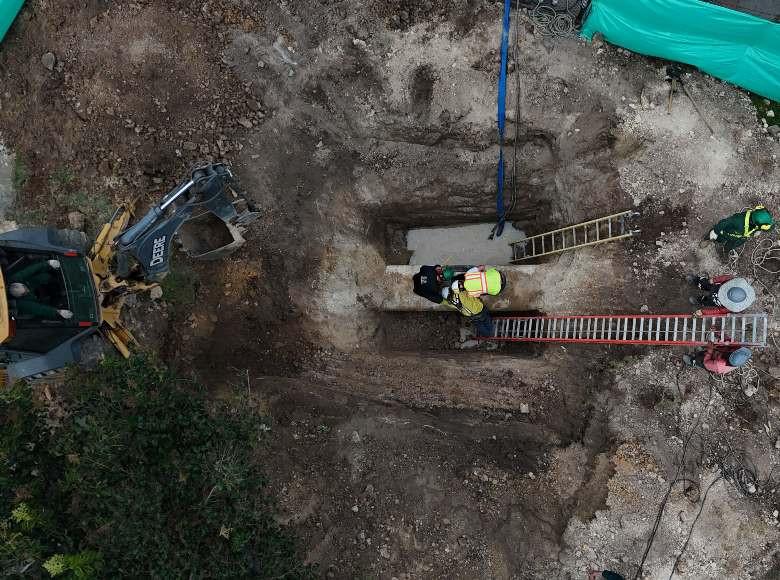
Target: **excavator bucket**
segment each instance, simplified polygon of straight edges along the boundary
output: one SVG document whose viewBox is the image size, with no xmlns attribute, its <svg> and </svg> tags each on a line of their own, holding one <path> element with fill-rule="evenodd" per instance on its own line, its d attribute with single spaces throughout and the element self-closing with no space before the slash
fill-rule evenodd
<svg viewBox="0 0 780 580">
<path fill-rule="evenodd" d="M 159 282 L 169 272 L 172 240 L 177 235 L 187 254 L 197 259 L 214 259 L 223 257 L 234 251 L 244 243 L 243 233 L 248 225 L 259 216 L 250 202 L 234 188 L 235 178 L 225 165 L 217 164 L 201 167 L 192 172 L 191 179 L 174 188 L 155 206 L 148 211 L 137 223 L 123 231 L 114 239 L 119 259 L 118 276 L 125 278 L 131 275 L 134 264 L 138 266 L 142 278 L 150 282 Z"/>
<path fill-rule="evenodd" d="M 121 322 L 121 312 L 126 298 L 129 294 L 151 290 L 169 273 L 173 238 L 177 237 L 187 254 L 196 259 L 210 260 L 223 257 L 233 252 L 245 243 L 243 233 L 247 225 L 259 216 L 250 202 L 234 188 L 235 178 L 224 164 L 202 166 L 193 172 L 190 179 L 173 189 L 133 225 L 129 225 L 133 217 L 133 204 L 119 207 L 110 221 L 101 230 L 89 254 L 91 269 L 95 285 L 100 295 L 101 331 L 123 356 L 129 356 L 131 348 L 137 342 L 131 333 Z"/>
<path fill-rule="evenodd" d="M 185 221 L 178 232 L 179 239 L 185 252 L 192 258 L 202 260 L 214 260 L 222 258 L 232 253 L 242 246 L 245 242 L 243 235 L 247 224 L 256 219 L 257 213 L 250 210 L 248 201 L 231 187 L 226 185 L 225 191 L 214 199 L 214 203 L 207 205 L 203 211 Z"/>
</svg>

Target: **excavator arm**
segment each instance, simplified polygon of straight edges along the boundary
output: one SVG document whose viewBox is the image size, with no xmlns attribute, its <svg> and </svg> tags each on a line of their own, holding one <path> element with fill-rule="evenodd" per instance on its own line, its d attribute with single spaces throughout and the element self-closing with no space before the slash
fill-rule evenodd
<svg viewBox="0 0 780 580">
<path fill-rule="evenodd" d="M 89 254 L 94 281 L 99 294 L 104 334 L 124 356 L 129 356 L 130 346 L 135 340 L 132 335 L 121 323 L 121 310 L 127 295 L 153 289 L 169 272 L 174 238 L 178 238 L 185 252 L 193 258 L 202 260 L 217 259 L 228 255 L 246 243 L 243 234 L 247 225 L 259 217 L 251 202 L 237 192 L 235 178 L 225 164 L 213 164 L 195 168 L 190 177 L 169 192 L 133 225 L 129 225 L 133 217 L 133 206 L 122 206 L 117 209 L 109 223 L 104 225 Z"/>
</svg>

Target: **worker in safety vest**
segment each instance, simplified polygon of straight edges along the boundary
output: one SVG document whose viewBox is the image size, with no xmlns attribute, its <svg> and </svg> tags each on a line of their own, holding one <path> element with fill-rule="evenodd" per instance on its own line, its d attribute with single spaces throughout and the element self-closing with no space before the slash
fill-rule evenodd
<svg viewBox="0 0 780 580">
<path fill-rule="evenodd" d="M 746 347 L 710 344 L 705 350 L 700 349 L 689 355 L 683 355 L 683 363 L 689 366 L 704 368 L 712 373 L 720 375 L 729 373 L 746 364 L 752 358 L 752 351 Z"/>
<path fill-rule="evenodd" d="M 754 303 L 756 296 L 754 288 L 744 278 L 727 275 L 715 276 L 711 278 L 689 275 L 685 278 L 689 283 L 707 294 L 690 297 L 691 304 L 707 307 L 698 310 L 694 313 L 699 316 L 714 316 L 732 313 L 738 313 L 744 311 Z"/>
<path fill-rule="evenodd" d="M 750 238 L 772 229 L 774 224 L 772 215 L 763 205 L 759 205 L 752 209 L 738 213 L 719 221 L 708 233 L 707 239 L 723 244 L 727 250 L 732 250 L 742 245 Z"/>
<path fill-rule="evenodd" d="M 447 304 L 456 309 L 469 319 L 474 325 L 477 336 L 492 336 L 493 330 L 492 318 L 487 308 L 480 298 L 483 294 L 498 295 L 506 285 L 505 276 L 496 269 L 486 269 L 483 265 L 468 270 L 465 274 L 456 275 L 450 288 L 446 288 L 442 291 Z"/>
<path fill-rule="evenodd" d="M 479 297 L 486 294 L 494 296 L 500 294 L 506 285 L 506 280 L 505 275 L 494 268 L 487 269 L 485 266 L 476 266 L 464 273 L 454 277 L 455 281 L 452 286 L 453 291 L 464 291 L 473 297 Z"/>
</svg>

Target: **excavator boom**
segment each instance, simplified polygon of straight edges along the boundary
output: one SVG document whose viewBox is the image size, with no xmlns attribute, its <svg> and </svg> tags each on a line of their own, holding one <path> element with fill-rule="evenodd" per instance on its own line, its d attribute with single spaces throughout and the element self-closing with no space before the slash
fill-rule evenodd
<svg viewBox="0 0 780 580">
<path fill-rule="evenodd" d="M 134 224 L 129 226 L 133 216 L 133 207 L 129 205 L 118 208 L 109 223 L 104 225 L 89 254 L 93 277 L 99 293 L 103 333 L 122 355 L 129 356 L 131 345 L 136 341 L 121 321 L 121 311 L 127 295 L 150 290 L 158 285 L 169 272 L 174 238 L 178 236 L 185 252 L 195 259 L 215 259 L 229 255 L 245 243 L 243 236 L 246 226 L 258 217 L 250 201 L 238 193 L 234 187 L 236 179 L 225 164 L 215 164 L 199 167 L 193 171 L 191 177 L 174 188 Z"/>
</svg>

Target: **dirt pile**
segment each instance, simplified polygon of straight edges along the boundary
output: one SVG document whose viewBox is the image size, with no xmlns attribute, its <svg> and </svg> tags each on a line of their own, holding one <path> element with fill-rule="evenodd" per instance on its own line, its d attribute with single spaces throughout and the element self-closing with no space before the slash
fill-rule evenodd
<svg viewBox="0 0 780 580">
<path fill-rule="evenodd" d="M 713 477 L 726 473 L 713 487 L 677 573 L 681 578 L 728 577 L 772 578 L 777 569 L 777 434 L 780 422 L 776 349 L 757 355 L 755 374 L 721 384 L 676 366 L 680 351 L 564 346 L 462 352 L 456 316 L 384 315 L 375 310 L 378 277 L 404 246 L 405 228 L 493 220 L 496 164 L 495 94 L 500 4 L 479 0 L 404 2 L 329 0 L 89 3 L 31 1 L 0 52 L 0 68 L 9 80 L 3 91 L 0 134 L 30 167 L 30 178 L 19 199 L 22 209 L 45 208 L 50 223 L 62 223 L 65 214 L 51 195 L 51 176 L 61 167 L 72 168 L 94 199 L 125 198 L 167 186 L 197 159 L 229 159 L 262 213 L 242 251 L 223 263 L 191 265 L 191 302 L 177 305 L 176 289 L 136 308 L 138 335 L 173 364 L 202 376 L 219 396 L 233 383 L 256 396 L 270 417 L 273 437 L 265 460 L 286 520 L 303 537 L 306 553 L 329 577 L 419 577 L 582 578 L 587 567 L 611 567 L 631 576 L 641 559 L 659 504 L 680 467 L 689 485 L 675 484 L 645 567 L 648 577 L 667 577 Z M 636 207 L 643 234 L 630 242 L 562 255 L 545 264 L 543 284 L 549 312 L 666 312 L 688 308 L 685 273 L 737 271 L 761 277 L 760 308 L 773 309 L 778 277 L 753 268 L 752 249 L 732 260 L 698 243 L 713 220 L 757 201 L 777 204 L 779 150 L 742 92 L 696 73 L 685 79 L 716 133 L 711 136 L 691 105 L 678 94 L 668 115 L 661 63 L 611 47 L 537 36 L 524 18 L 519 55 L 511 64 L 509 102 L 520 79 L 520 107 L 510 109 L 507 151 L 518 159 L 513 221 L 529 234 Z M 737 484 L 756 475 L 754 494 Z M 682 443 L 694 431 L 683 462 Z"/>
</svg>

